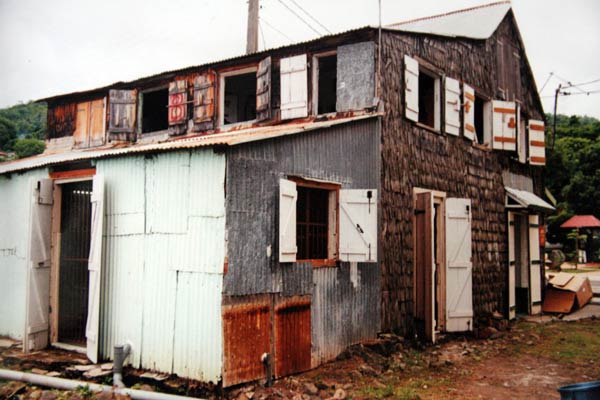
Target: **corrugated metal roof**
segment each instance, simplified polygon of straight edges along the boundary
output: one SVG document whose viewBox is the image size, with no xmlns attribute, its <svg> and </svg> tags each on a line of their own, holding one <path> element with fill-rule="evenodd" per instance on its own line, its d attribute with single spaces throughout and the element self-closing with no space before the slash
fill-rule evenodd
<svg viewBox="0 0 600 400">
<path fill-rule="evenodd" d="M 475 7 L 451 12 L 447 13 L 398 23 L 386 26 L 387 29 L 409 32 L 429 34 L 452 37 L 462 37 L 476 39 L 487 39 L 493 34 L 511 7 L 510 1 L 502 1 Z"/>
<path fill-rule="evenodd" d="M 8 173 L 23 171 L 45 166 L 69 162 L 111 157 L 128 154 L 152 152 L 220 145 L 226 145 L 231 146 L 250 142 L 263 140 L 315 130 L 373 117 L 381 114 L 375 113 L 317 122 L 313 120 L 272 126 L 259 127 L 214 134 L 180 138 L 174 138 L 162 143 L 144 144 L 135 144 L 125 147 L 121 144 L 117 144 L 106 147 L 81 151 L 73 151 L 68 153 L 50 154 L 43 154 L 29 158 L 11 161 L 0 164 L 0 175 Z"/>
<path fill-rule="evenodd" d="M 504 187 L 509 197 L 511 198 L 523 207 L 528 208 L 535 208 L 552 211 L 556 209 L 545 201 L 533 193 L 524 190 L 520 190 L 508 187 Z"/>
</svg>

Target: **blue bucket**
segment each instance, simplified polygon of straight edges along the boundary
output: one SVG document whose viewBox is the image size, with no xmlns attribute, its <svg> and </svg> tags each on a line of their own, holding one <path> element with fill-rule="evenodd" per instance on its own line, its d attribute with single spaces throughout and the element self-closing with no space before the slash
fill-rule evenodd
<svg viewBox="0 0 600 400">
<path fill-rule="evenodd" d="M 561 398 L 561 400 L 600 400 L 600 381 L 593 382 L 586 382 L 569 385 L 558 388 Z"/>
</svg>

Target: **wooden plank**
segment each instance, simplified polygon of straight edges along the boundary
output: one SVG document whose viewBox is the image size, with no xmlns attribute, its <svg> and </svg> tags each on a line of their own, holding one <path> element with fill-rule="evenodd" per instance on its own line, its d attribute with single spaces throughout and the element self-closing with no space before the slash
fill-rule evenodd
<svg viewBox="0 0 600 400">
<path fill-rule="evenodd" d="M 544 147 L 545 147 L 545 142 L 543 141 L 535 140 L 531 140 L 530 143 L 531 146 Z"/>
<path fill-rule="evenodd" d="M 498 142 L 511 143 L 516 143 L 516 138 L 503 137 L 495 136 L 494 137 L 494 141 Z"/>
<path fill-rule="evenodd" d="M 494 112 L 500 113 L 515 114 L 516 110 L 514 109 L 509 108 L 495 107 L 494 110 Z"/>
<path fill-rule="evenodd" d="M 52 172 L 49 175 L 51 179 L 66 179 L 84 177 L 90 177 L 94 176 L 96 172 L 96 167 L 93 168 L 64 171 L 60 171 Z"/>
</svg>

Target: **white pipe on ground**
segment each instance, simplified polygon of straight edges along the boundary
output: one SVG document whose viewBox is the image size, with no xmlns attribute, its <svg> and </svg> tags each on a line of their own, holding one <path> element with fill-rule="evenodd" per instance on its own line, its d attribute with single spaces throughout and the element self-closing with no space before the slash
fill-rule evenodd
<svg viewBox="0 0 600 400">
<path fill-rule="evenodd" d="M 103 391 L 111 392 L 116 394 L 127 395 L 136 400 L 198 400 L 196 398 L 153 392 L 123 388 L 114 388 L 110 386 L 72 380 L 16 371 L 0 369 L 0 379 L 4 380 L 21 381 L 30 383 L 35 385 L 60 389 L 65 390 L 73 390 L 81 386 L 86 386 L 94 392 Z"/>
</svg>

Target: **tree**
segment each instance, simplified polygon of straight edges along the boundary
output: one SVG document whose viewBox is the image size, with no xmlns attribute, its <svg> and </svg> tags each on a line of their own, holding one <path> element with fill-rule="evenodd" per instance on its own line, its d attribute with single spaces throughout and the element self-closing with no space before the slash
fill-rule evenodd
<svg viewBox="0 0 600 400">
<path fill-rule="evenodd" d="M 0 116 L 0 150 L 7 152 L 13 150 L 14 141 L 17 139 L 17 135 L 14 123 L 7 119 Z"/>
<path fill-rule="evenodd" d="M 16 105 L 5 109 L 0 109 L 0 118 L 3 118 L 12 122 L 15 128 L 17 137 L 32 138 L 43 140 L 46 128 L 46 123 L 47 107 L 45 104 L 29 102 L 30 103 Z"/>
<path fill-rule="evenodd" d="M 14 150 L 18 158 L 23 158 L 28 157 L 42 153 L 45 149 L 45 145 L 44 141 L 30 138 L 24 139 L 18 139 L 15 143 Z"/>
</svg>

